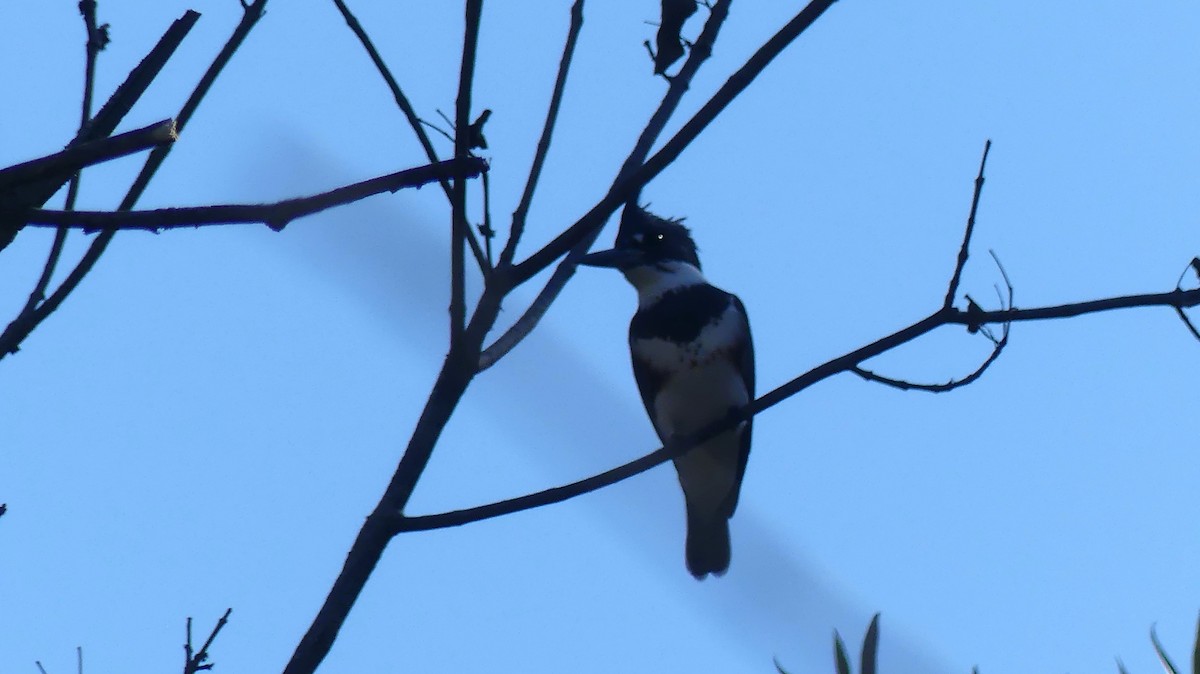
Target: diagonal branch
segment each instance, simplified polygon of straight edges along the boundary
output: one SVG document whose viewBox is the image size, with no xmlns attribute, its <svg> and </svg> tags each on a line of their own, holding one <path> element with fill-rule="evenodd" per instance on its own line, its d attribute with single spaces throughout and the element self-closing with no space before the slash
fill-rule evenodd
<svg viewBox="0 0 1200 674">
<path fill-rule="evenodd" d="M 619 185 L 615 186 L 597 205 L 570 227 L 541 249 L 515 266 L 508 280 L 514 286 L 527 281 L 567 252 L 596 228 L 637 190 L 659 174 L 682 153 L 699 134 L 785 49 L 820 17 L 837 0 L 813 0 L 787 23 L 748 59 L 682 128 L 656 153 Z"/>
<path fill-rule="evenodd" d="M 945 307 L 951 307 L 961 279 L 962 272 L 968 259 L 970 241 L 973 233 L 977 210 L 984 182 L 984 171 L 991 144 L 990 139 L 986 141 L 977 176 L 974 182 L 974 190 L 963 241 L 943 305 Z"/>
<path fill-rule="evenodd" d="M 436 164 L 417 167 L 378 177 L 311 196 L 291 199 L 269 204 L 247 205 L 220 205 L 166 208 L 141 211 L 61 211 L 33 209 L 25 213 L 30 225 L 81 228 L 88 230 L 137 230 L 157 232 L 166 229 L 226 224 L 262 223 L 279 232 L 293 220 L 381 193 L 416 187 L 447 178 L 466 178 L 478 176 L 488 168 L 482 158 L 469 157 L 464 163 L 453 159 Z"/>
<path fill-rule="evenodd" d="M 436 514 L 410 517 L 397 514 L 390 516 L 394 532 L 419 531 L 459 526 L 556 503 L 605 487 L 638 474 L 685 453 L 692 447 L 731 428 L 746 418 L 759 414 L 813 385 L 840 373 L 851 372 L 863 362 L 924 335 L 939 327 L 950 324 L 969 325 L 976 322 L 995 323 L 1062 318 L 1123 308 L 1156 306 L 1189 307 L 1200 305 L 1200 288 L 1192 290 L 1109 298 L 1087 302 L 1029 309 L 1012 309 L 977 313 L 951 308 L 943 308 L 921 320 L 864 346 L 818 366 L 767 393 L 745 407 L 740 414 L 730 415 L 685 438 L 679 438 L 673 446 L 660 448 L 640 458 L 586 479 L 526 495 L 479 506 Z"/>
<path fill-rule="evenodd" d="M 537 146 L 526 185 L 519 203 L 513 214 L 509 240 L 500 255 L 499 266 L 507 267 L 511 265 L 519 241 L 523 233 L 534 193 L 547 155 L 556 123 L 569 71 L 577 41 L 583 22 L 583 8 L 584 0 L 576 0 L 573 4 L 570 13 L 570 24 L 548 109 L 542 133 Z"/>
<path fill-rule="evenodd" d="M 194 650 L 192 644 L 192 617 L 187 618 L 186 624 L 185 659 L 183 674 L 197 674 L 198 672 L 212 670 L 214 666 L 209 660 L 210 656 L 208 651 L 217 636 L 227 623 L 232 610 L 230 607 L 217 622 L 210 634 L 199 650 Z"/>
<path fill-rule="evenodd" d="M 104 162 L 172 142 L 177 139 L 174 120 L 167 119 L 148 126 L 121 134 L 79 144 L 72 144 L 62 151 L 0 170 L 0 190 L 9 190 L 20 184 L 57 179 L 72 175 L 85 167 Z"/>
<path fill-rule="evenodd" d="M 574 224 L 541 249 L 522 262 L 505 271 L 504 282 L 509 288 L 522 284 L 547 267 L 564 254 L 568 254 L 526 312 L 511 328 L 484 351 L 479 364 L 480 371 L 490 367 L 528 335 L 548 310 L 597 236 L 603 224 L 616 209 L 638 194 L 640 189 L 673 162 L 687 147 L 765 68 L 778 55 L 821 16 L 836 0 L 812 0 L 806 7 L 766 42 L 658 152 L 621 181 L 617 182 L 597 204 Z M 702 59 L 711 46 L 700 45 L 704 40 L 703 33 L 692 56 Z M 719 2 L 709 20 L 710 25 L 714 20 Z"/>
<path fill-rule="evenodd" d="M 130 73 L 101 109 L 79 133 L 68 147 L 108 137 L 157 76 L 199 18 L 199 14 L 189 9 L 181 18 L 174 21 L 155 46 Z M 9 209 L 41 206 L 65 184 L 71 175 L 59 175 L 51 179 L 25 185 L 9 193 L 0 195 L 0 204 Z M 23 223 L 0 217 L 0 250 L 6 248 L 11 242 Z"/>
<path fill-rule="evenodd" d="M 81 98 L 80 133 L 86 128 L 91 119 L 94 94 L 95 72 L 98 53 L 106 47 L 108 42 L 107 24 L 102 28 L 97 25 L 95 0 L 81 0 L 78 6 L 84 25 L 86 35 L 85 48 L 85 67 L 83 89 Z M 64 248 L 68 230 L 60 227 L 56 232 L 41 273 L 18 316 L 23 316 L 33 311 L 45 298 L 45 292 L 53 275 Z M 64 210 L 74 210 L 81 181 L 81 172 L 77 171 L 70 178 L 67 195 L 64 202 Z"/>
<path fill-rule="evenodd" d="M 622 186 L 629 184 L 628 176 L 643 164 L 646 156 L 677 108 L 699 68 L 711 54 L 713 45 L 727 16 L 731 0 L 719 0 L 713 7 L 704 29 L 679 73 L 670 79 L 668 90 L 629 154 L 604 200 L 590 211 L 581 221 L 590 219 L 593 224 L 587 235 L 575 243 L 538 295 L 519 319 L 481 354 L 479 367 L 481 371 L 490 367 L 509 352 L 533 330 L 555 300 L 576 269 L 580 260 L 598 236 L 605 221 L 624 201 L 636 199 L 644 182 L 633 181 L 627 191 Z M 523 281 L 511 279 L 511 275 L 504 280 L 514 287 Z M 512 270 L 505 268 L 506 275 Z M 547 260 L 546 267 L 553 261 Z"/>
<path fill-rule="evenodd" d="M 101 137 L 107 136 L 115 125 L 153 78 L 198 18 L 198 14 L 189 10 L 181 19 L 177 20 L 155 48 L 130 75 L 79 137 L 88 138 L 98 128 Z M 0 359 L 16 351 L 23 340 L 43 321 L 57 309 L 90 271 L 111 242 L 116 230 L 105 230 L 96 236 L 91 245 L 62 283 L 36 310 L 11 323 L 0 336 Z M 267 0 L 256 0 L 250 4 L 244 4 L 243 16 L 228 40 L 204 74 L 176 117 L 176 129 L 181 132 L 219 74 L 264 13 Z M 171 145 L 158 147 L 150 153 L 146 163 L 119 206 L 119 210 L 130 210 L 136 202 L 170 150 Z M 0 223 L 0 238 L 4 234 Z"/>
<path fill-rule="evenodd" d="M 405 116 L 418 139 L 430 163 L 438 163 L 440 160 L 421 121 L 411 103 L 402 90 L 358 19 L 350 10 L 343 0 L 333 0 L 348 26 L 358 39 L 387 85 L 397 105 Z M 479 243 L 473 235 L 469 233 L 467 240 L 481 269 L 486 273 L 490 266 Z M 442 180 L 440 183 L 448 201 L 452 199 L 451 185 L 448 180 Z"/>
</svg>

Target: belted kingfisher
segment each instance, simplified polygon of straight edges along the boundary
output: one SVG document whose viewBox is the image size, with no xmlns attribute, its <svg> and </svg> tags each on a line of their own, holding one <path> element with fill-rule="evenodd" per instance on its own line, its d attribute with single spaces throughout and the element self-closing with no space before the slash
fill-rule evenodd
<svg viewBox="0 0 1200 674">
<path fill-rule="evenodd" d="M 754 354 L 747 314 L 739 298 L 708 283 L 701 270 L 697 249 L 688 229 L 677 221 L 660 218 L 632 204 L 625 209 L 614 249 L 585 255 L 580 264 L 619 269 L 638 292 L 638 309 L 630 322 L 629 339 L 634 374 L 645 408 L 659 437 L 666 445 L 674 436 L 685 436 L 700 430 L 754 400 Z M 701 580 L 710 573 L 720 576 L 728 569 L 731 554 L 728 522 L 735 510 L 750 448 L 752 424 L 751 419 L 698 445 L 673 461 L 686 501 L 687 521 L 686 563 L 691 574 Z"/>
</svg>

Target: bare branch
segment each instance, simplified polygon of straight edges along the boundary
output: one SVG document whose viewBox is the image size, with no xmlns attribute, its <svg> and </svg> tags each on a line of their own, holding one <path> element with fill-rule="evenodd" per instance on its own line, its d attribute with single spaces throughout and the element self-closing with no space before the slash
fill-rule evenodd
<svg viewBox="0 0 1200 674">
<path fill-rule="evenodd" d="M 408 517 L 397 513 L 390 516 L 394 532 L 426 530 L 458 526 L 560 502 L 607 486 L 641 473 L 684 453 L 694 446 L 731 428 L 745 419 L 771 408 L 803 390 L 836 374 L 853 371 L 863 362 L 924 335 L 939 327 L 950 324 L 968 325 L 978 320 L 987 323 L 1063 318 L 1123 308 L 1156 306 L 1191 307 L 1200 304 L 1200 288 L 1193 290 L 1110 298 L 1079 303 L 1029 309 L 1011 309 L 973 314 L 963 310 L 943 307 L 933 314 L 900 330 L 816 367 L 769 392 L 748 405 L 739 413 L 728 416 L 685 438 L 676 439 L 679 444 L 669 448 L 664 446 L 638 459 L 588 478 L 531 494 L 480 506 L 430 515 Z M 996 359 L 994 355 L 985 366 Z"/>
<path fill-rule="evenodd" d="M 753 54 L 750 58 L 659 151 L 608 193 L 600 202 L 568 229 L 530 257 L 515 266 L 508 282 L 516 286 L 528 280 L 573 248 L 580 241 L 603 223 L 612 212 L 640 188 L 654 178 L 679 156 L 702 131 L 785 49 L 821 16 L 837 0 L 813 0 Z"/>
<path fill-rule="evenodd" d="M 198 19 L 200 15 L 190 9 L 166 31 L 155 46 L 132 71 L 97 114 L 67 147 L 108 137 L 116 127 L 161 71 L 163 67 Z M 0 194 L 0 205 L 7 209 L 15 209 L 41 206 L 69 179 L 70 175 L 61 175 L 52 179 L 24 185 L 6 194 Z M 8 246 L 24 223 L 0 217 L 0 251 Z"/>
<path fill-rule="evenodd" d="M 0 170 L 0 190 L 8 190 L 20 184 L 51 179 L 63 180 L 85 167 L 114 159 L 175 141 L 177 137 L 174 121 L 167 119 L 133 131 L 80 144 L 74 144 L 62 151 Z"/>
<path fill-rule="evenodd" d="M 984 181 L 984 171 L 991 144 L 991 139 L 986 141 L 977 176 L 974 182 L 974 188 L 971 205 L 965 230 L 963 242 L 957 259 L 957 263 L 950 282 L 943 306 L 948 308 L 952 305 L 961 279 L 961 275 L 969 256 L 969 246 L 975 223 L 976 215 Z"/>
<path fill-rule="evenodd" d="M 555 300 L 576 269 L 579 261 L 599 235 L 603 224 L 623 201 L 636 201 L 642 184 L 635 181 L 627 193 L 621 188 L 636 169 L 642 165 L 650 149 L 677 108 L 699 68 L 709 56 L 728 12 L 732 0 L 720 0 L 713 8 L 705 27 L 680 72 L 670 79 L 671 84 L 655 112 L 651 117 L 624 163 L 604 200 L 584 216 L 584 220 L 591 218 L 595 225 L 583 238 L 576 242 L 538 295 L 518 320 L 481 354 L 479 366 L 480 371 L 488 368 L 509 352 L 533 330 Z M 522 281 L 506 278 L 504 282 L 518 285 Z M 506 264 L 505 274 L 511 272 Z"/>
<path fill-rule="evenodd" d="M 1200 332 L 1190 319 L 1182 308 L 1176 307 L 1177 314 L 1191 334 L 1198 340 L 1200 340 Z M 1187 268 L 1182 272 L 1175 288 L 1182 289 L 1183 279 L 1189 269 L 1194 272 L 1198 280 L 1200 280 L 1200 257 L 1194 257 Z M 1200 639 L 1196 642 L 1200 645 Z"/>
<path fill-rule="evenodd" d="M 506 267 L 510 266 L 514 258 L 517 245 L 523 233 L 534 193 L 549 149 L 577 40 L 583 24 L 583 8 L 584 0 L 575 0 L 570 11 L 570 23 L 544 125 L 521 199 L 513 214 L 509 240 L 501 253 L 499 265 Z"/>
<path fill-rule="evenodd" d="M 95 77 L 95 69 L 98 53 L 108 44 L 107 23 L 102 27 L 97 25 L 95 0 L 81 0 L 78 7 L 82 16 L 86 33 L 84 86 L 82 96 L 79 134 L 84 131 L 91 119 Z M 68 230 L 61 227 L 57 230 L 41 274 L 18 315 L 20 317 L 33 311 L 45 298 L 45 292 L 56 268 L 64 248 Z M 77 171 L 71 176 L 64 204 L 64 210 L 74 210 L 81 181 L 81 171 Z M 82 661 L 82 653 L 80 649 L 80 665 Z"/>
<path fill-rule="evenodd" d="M 219 205 L 155 209 L 142 211 L 61 211 L 33 209 L 26 213 L 30 225 L 81 228 L 88 230 L 139 230 L 157 232 L 167 229 L 227 224 L 262 223 L 278 232 L 295 219 L 381 193 L 422 186 L 448 177 L 463 178 L 476 177 L 488 169 L 482 158 L 470 157 L 461 163 L 453 159 L 436 164 L 412 168 L 342 187 L 312 196 L 290 199 L 271 204 L 249 205 Z"/>
<path fill-rule="evenodd" d="M 450 338 L 452 346 L 461 342 L 466 323 L 465 274 L 465 243 L 470 234 L 466 212 L 466 200 L 467 182 L 463 178 L 452 181 L 451 200 L 452 219 L 451 226 L 451 288 L 450 311 Z M 475 145 L 472 141 L 470 111 L 478 38 L 482 9 L 482 0 L 467 0 L 465 4 L 465 22 L 462 57 L 456 106 L 455 129 L 455 159 L 465 160 Z"/>
<path fill-rule="evenodd" d="M 850 371 L 868 381 L 882 384 L 905 391 L 912 390 L 936 393 L 947 392 L 970 384 L 979 379 L 992 363 L 996 361 L 1007 344 L 1009 331 L 1006 326 L 1001 338 L 996 342 L 990 355 L 977 369 L 961 379 L 953 379 L 941 384 L 924 384 L 889 378 L 857 366 L 852 367 Z"/>
<path fill-rule="evenodd" d="M 403 113 L 418 139 L 430 163 L 438 163 L 440 160 L 424 128 L 423 122 L 417 115 L 411 103 L 402 90 L 358 19 L 350 10 L 343 0 L 333 0 L 350 29 L 357 37 L 390 90 L 397 105 Z M 488 260 L 475 237 L 471 234 L 467 240 L 481 270 L 486 273 L 489 268 Z M 452 199 L 451 185 L 447 179 L 439 182 L 448 200 Z"/>
<path fill-rule="evenodd" d="M 161 69 L 165 62 L 200 15 L 190 10 L 175 22 L 148 56 L 138 65 L 76 140 L 107 136 Z M 101 232 L 62 283 L 36 310 L 13 321 L 0 336 L 0 359 L 16 351 L 23 340 L 70 295 L 92 268 L 106 249 L 116 231 L 110 229 Z M 252 4 L 244 5 L 243 17 L 222 49 L 210 65 L 176 117 L 177 132 L 182 130 L 217 77 L 265 11 L 266 0 L 256 0 Z M 169 152 L 171 144 L 152 150 L 141 171 L 119 206 L 119 210 L 130 210 L 140 197 L 149 181 Z M 13 203 L 11 207 L 41 205 L 43 200 Z M 0 239 L 3 239 L 3 221 L 0 219 Z M 0 250 L 8 243 L 0 240 Z"/>
<path fill-rule="evenodd" d="M 219 633 L 227 623 L 232 610 L 230 607 L 217 622 L 210 634 L 199 650 L 193 651 L 191 630 L 192 618 L 188 617 L 186 621 L 185 662 L 183 669 L 183 674 L 195 674 L 199 672 L 213 669 L 213 663 L 209 662 L 209 655 L 208 650 Z"/>
</svg>

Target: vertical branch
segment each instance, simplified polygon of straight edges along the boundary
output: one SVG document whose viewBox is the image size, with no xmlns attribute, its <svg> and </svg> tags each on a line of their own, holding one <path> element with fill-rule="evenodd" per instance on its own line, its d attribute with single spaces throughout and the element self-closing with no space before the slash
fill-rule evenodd
<svg viewBox="0 0 1200 674">
<path fill-rule="evenodd" d="M 479 370 L 487 369 L 510 351 L 534 329 L 574 273 L 579 261 L 598 236 L 607 217 L 616 209 L 619 201 L 613 197 L 628 183 L 634 186 L 621 200 L 636 201 L 642 183 L 631 180 L 632 174 L 641 167 L 652 146 L 677 108 L 696 73 L 711 54 L 713 45 L 727 16 L 732 0 L 719 0 L 712 8 L 708 19 L 687 60 L 678 74 L 673 77 L 669 88 L 627 157 L 604 200 L 583 218 L 592 222 L 592 228 L 567 251 L 567 256 L 558 266 L 547 283 L 522 316 L 511 327 L 483 352 L 479 364 Z M 515 285 L 524 279 L 518 278 L 508 280 Z M 542 267 L 548 266 L 554 259 L 547 259 Z M 510 240 L 510 247 L 516 244 Z M 520 265 L 528 264 L 530 259 Z"/>
<path fill-rule="evenodd" d="M 963 241 L 943 305 L 943 308 L 948 309 L 952 306 L 961 278 L 962 272 L 969 255 L 969 246 L 975 223 L 977 208 L 979 203 L 984 182 L 984 171 L 992 140 L 987 139 L 977 175 L 974 182 L 974 190 Z"/>
<path fill-rule="evenodd" d="M 466 214 L 466 198 L 467 180 L 458 177 L 452 184 L 451 289 L 450 312 L 450 325 L 451 350 L 460 344 L 466 323 L 465 278 L 465 244 L 468 233 Z M 455 158 L 463 162 L 471 151 L 473 136 L 470 117 L 471 99 L 478 37 L 482 8 L 482 0 L 467 0 L 465 4 L 465 22 L 462 59 L 455 120 Z"/>
<path fill-rule="evenodd" d="M 79 9 L 83 19 L 86 36 L 85 47 L 85 68 L 79 132 L 81 134 L 91 119 L 95 70 L 98 53 L 108 44 L 107 24 L 103 29 L 97 25 L 95 0 L 80 0 Z M 68 230 L 66 227 L 58 227 L 42 273 L 19 316 L 30 313 L 45 297 L 45 291 L 61 256 Z M 81 179 L 81 170 L 71 177 L 63 210 L 73 210 L 76 202 Z"/>
<path fill-rule="evenodd" d="M 570 15 L 571 20 L 545 122 L 537 147 L 525 188 L 518 206 L 513 214 L 509 240 L 501 254 L 499 266 L 506 267 L 512 264 L 518 242 L 523 233 L 529 209 L 549 149 L 574 51 L 583 21 L 583 8 L 584 0 L 576 0 L 571 9 Z"/>
<path fill-rule="evenodd" d="M 359 40 L 388 87 L 397 105 L 405 116 L 431 164 L 435 164 L 440 161 L 423 124 L 409 100 L 402 90 L 358 19 L 350 10 L 343 0 L 333 0 L 349 27 Z M 476 238 L 468 231 L 467 241 L 481 270 L 487 271 L 490 264 L 490 253 L 486 258 Z M 452 202 L 453 196 L 452 188 L 448 179 L 442 178 L 440 183 L 448 200 Z"/>
</svg>

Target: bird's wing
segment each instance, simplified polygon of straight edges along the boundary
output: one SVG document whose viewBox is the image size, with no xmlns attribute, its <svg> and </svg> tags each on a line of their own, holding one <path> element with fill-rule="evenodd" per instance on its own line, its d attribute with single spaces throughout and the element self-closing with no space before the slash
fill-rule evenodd
<svg viewBox="0 0 1200 674">
<path fill-rule="evenodd" d="M 749 326 L 748 315 L 743 304 L 737 296 L 729 294 L 733 305 L 746 322 L 745 340 L 733 348 L 733 359 L 739 366 L 740 373 L 747 392 L 748 400 L 752 402 L 755 398 L 755 362 L 753 342 Z M 736 509 L 741 484 L 747 466 L 751 443 L 753 419 L 748 419 L 742 430 L 736 485 L 729 496 L 723 509 L 730 518 Z"/>
</svg>

